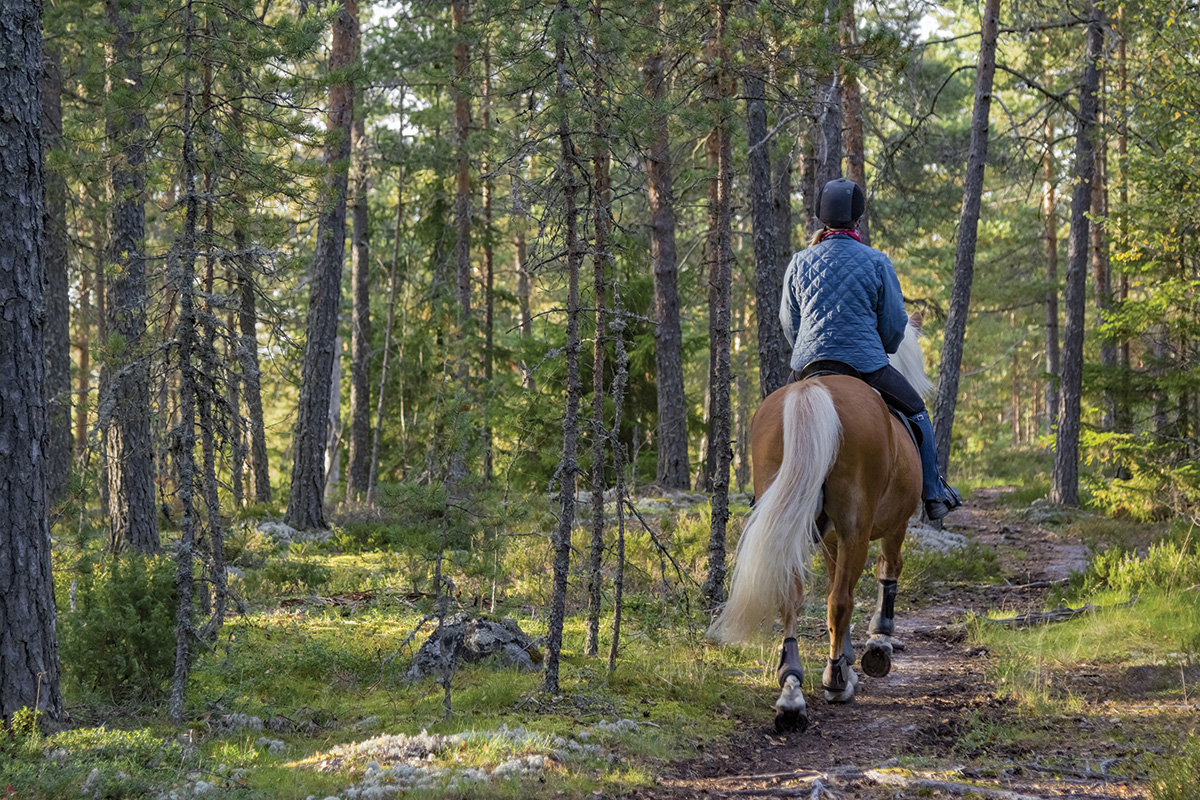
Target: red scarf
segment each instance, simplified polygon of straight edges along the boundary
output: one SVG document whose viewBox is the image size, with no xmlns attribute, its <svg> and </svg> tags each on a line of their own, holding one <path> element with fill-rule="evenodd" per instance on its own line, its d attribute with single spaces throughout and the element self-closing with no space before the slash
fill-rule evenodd
<svg viewBox="0 0 1200 800">
<path fill-rule="evenodd" d="M 858 231 L 854 229 L 826 229 L 821 233 L 817 243 L 819 243 L 829 236 L 837 234 L 842 235 L 848 235 L 857 241 L 862 242 L 861 237 Z"/>
</svg>

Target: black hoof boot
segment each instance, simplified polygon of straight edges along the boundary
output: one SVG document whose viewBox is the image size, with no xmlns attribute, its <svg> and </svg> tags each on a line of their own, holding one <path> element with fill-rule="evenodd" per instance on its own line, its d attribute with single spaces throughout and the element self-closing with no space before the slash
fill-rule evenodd
<svg viewBox="0 0 1200 800">
<path fill-rule="evenodd" d="M 808 719 L 806 711 L 802 709 L 785 709 L 778 711 L 775 720 L 775 730 L 780 734 L 797 733 L 801 733 L 805 731 L 808 725 Z"/>
<path fill-rule="evenodd" d="M 887 676 L 890 672 L 892 663 L 891 654 L 892 649 L 891 645 L 880 641 L 868 641 L 860 661 L 864 673 L 871 677 L 880 678 Z"/>
</svg>

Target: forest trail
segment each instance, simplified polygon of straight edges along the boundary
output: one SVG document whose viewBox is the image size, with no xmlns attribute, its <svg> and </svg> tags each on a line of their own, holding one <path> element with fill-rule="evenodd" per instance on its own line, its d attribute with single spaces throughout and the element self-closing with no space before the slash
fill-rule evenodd
<svg viewBox="0 0 1200 800">
<path fill-rule="evenodd" d="M 764 707 L 758 717 L 743 722 L 743 731 L 665 774 L 659 786 L 633 795 L 642 800 L 691 797 L 710 798 L 776 797 L 885 799 L 920 796 L 955 797 L 971 786 L 979 796 L 1008 799 L 1069 797 L 1102 799 L 1144 797 L 1144 787 L 1103 775 L 1095 739 L 1067 735 L 1060 738 L 1061 748 L 1045 756 L 1093 767 L 1079 770 L 1074 778 L 1059 779 L 1036 763 L 1041 754 L 1010 752 L 963 753 L 961 742 L 972 718 L 1001 721 L 1014 712 L 1010 701 L 996 694 L 987 678 L 987 652 L 967 644 L 959 622 L 967 610 L 982 614 L 1041 610 L 1040 599 L 1050 583 L 1086 566 L 1086 548 L 1032 523 L 1015 523 L 996 506 L 1001 490 L 984 490 L 948 519 L 947 529 L 965 535 L 996 552 L 1012 585 L 978 586 L 950 591 L 922 601 L 918 607 L 902 595 L 897 606 L 897 636 L 907 647 L 895 655 L 892 673 L 881 680 L 861 676 L 856 701 L 837 707 L 808 692 L 809 727 L 803 734 L 776 735 L 772 709 Z M 924 765 L 936 765 L 936 775 L 905 769 L 890 776 L 871 772 L 895 767 L 904 756 L 920 756 Z M 883 780 L 900 780 L 904 785 L 883 785 Z"/>
</svg>

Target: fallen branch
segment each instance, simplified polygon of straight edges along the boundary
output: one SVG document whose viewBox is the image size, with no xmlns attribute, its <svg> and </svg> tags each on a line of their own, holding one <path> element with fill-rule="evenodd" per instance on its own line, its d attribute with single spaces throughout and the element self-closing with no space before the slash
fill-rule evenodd
<svg viewBox="0 0 1200 800">
<path fill-rule="evenodd" d="M 865 777 L 883 785 L 919 790 L 941 791 L 956 795 L 976 795 L 997 800 L 1042 800 L 1038 797 L 1002 789 L 996 789 L 969 784 L 938 781 L 925 778 L 909 777 L 896 773 L 877 770 L 869 770 L 864 773 Z"/>
<path fill-rule="evenodd" d="M 1074 609 L 1061 605 L 1055 609 L 1045 612 L 1032 612 L 1014 617 L 1000 619 L 982 618 L 984 622 L 1010 628 L 1020 628 L 1068 620 L 1086 614 L 1093 613 L 1097 611 L 1125 607 L 1131 605 L 1137 600 L 1136 596 L 1128 602 L 1109 606 L 1098 606 L 1088 603 L 1079 608 Z"/>
</svg>

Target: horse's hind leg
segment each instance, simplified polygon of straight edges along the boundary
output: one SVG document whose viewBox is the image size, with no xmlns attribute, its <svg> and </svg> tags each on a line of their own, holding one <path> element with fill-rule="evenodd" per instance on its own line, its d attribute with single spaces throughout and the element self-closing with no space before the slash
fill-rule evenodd
<svg viewBox="0 0 1200 800">
<path fill-rule="evenodd" d="M 901 547 L 904 533 L 903 528 L 897 533 L 886 536 L 882 541 L 881 553 L 877 561 L 877 573 L 879 592 L 876 610 L 870 625 L 870 636 L 862 657 L 862 668 L 867 675 L 874 677 L 885 677 L 890 671 L 893 648 L 902 649 L 892 638 L 894 631 L 894 606 L 902 563 Z"/>
<path fill-rule="evenodd" d="M 826 559 L 830 572 L 827 608 L 827 622 L 830 638 L 830 657 L 821 679 L 826 702 L 845 703 L 853 700 L 858 677 L 853 668 L 854 654 L 850 634 L 850 621 L 853 609 L 853 590 L 866 560 L 867 536 L 843 541 L 840 529 L 836 537 L 826 537 Z"/>
<path fill-rule="evenodd" d="M 796 635 L 796 618 L 800 608 L 803 595 L 802 586 L 797 579 L 793 593 L 793 602 L 781 610 L 785 637 L 777 674 L 781 690 L 780 696 L 775 704 L 777 711 L 775 722 L 776 731 L 780 733 L 802 732 L 806 729 L 808 722 L 805 699 L 802 691 L 803 671 L 799 656 Z"/>
</svg>

